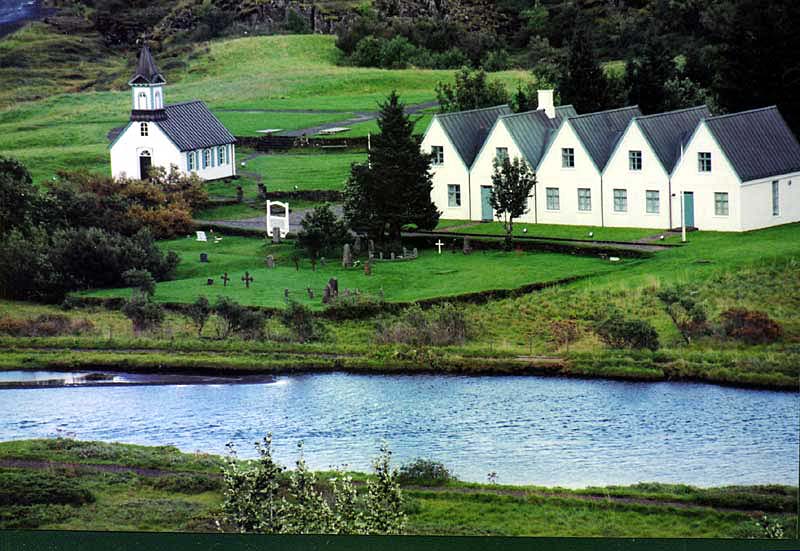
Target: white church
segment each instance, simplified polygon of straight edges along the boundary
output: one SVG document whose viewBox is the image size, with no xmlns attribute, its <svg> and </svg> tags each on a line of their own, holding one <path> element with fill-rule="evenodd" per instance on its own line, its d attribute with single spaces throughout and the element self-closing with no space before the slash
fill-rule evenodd
<svg viewBox="0 0 800 551">
<path fill-rule="evenodd" d="M 235 165 L 235 139 L 225 127 L 210 111 L 202 101 L 197 100 L 169 105 L 165 104 L 164 91 L 166 80 L 156 66 L 148 46 L 144 45 L 140 53 L 135 73 L 129 83 L 131 90 L 131 112 L 130 121 L 112 140 L 110 151 L 112 176 L 145 179 L 151 166 L 163 167 L 168 170 L 173 165 L 185 174 L 194 173 L 206 181 L 234 176 L 236 172 Z"/>
<path fill-rule="evenodd" d="M 487 222 L 496 218 L 489 201 L 495 160 L 505 157 L 523 159 L 536 174 L 537 182 L 528 203 L 528 211 L 518 221 L 530 223 L 669 229 L 685 226 L 704 230 L 743 231 L 800 221 L 800 144 L 775 106 L 714 117 L 706 106 L 644 116 L 637 106 L 579 115 L 572 106 L 555 107 L 552 90 L 540 90 L 538 110 L 514 114 L 507 105 L 435 116 L 425 133 L 420 147 L 432 155 L 433 188 L 431 197 L 444 218 Z"/>
</svg>

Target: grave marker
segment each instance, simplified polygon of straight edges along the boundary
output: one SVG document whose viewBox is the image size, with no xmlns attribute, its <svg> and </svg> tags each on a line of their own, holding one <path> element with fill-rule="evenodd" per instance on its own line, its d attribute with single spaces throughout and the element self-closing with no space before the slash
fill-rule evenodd
<svg viewBox="0 0 800 551">
<path fill-rule="evenodd" d="M 342 268 L 352 268 L 353 264 L 353 258 L 351 250 L 350 245 L 346 243 L 343 248 L 342 263 Z"/>
<path fill-rule="evenodd" d="M 274 256 L 272 255 L 268 255 L 266 259 L 267 268 L 270 269 L 274 269 L 275 267 L 275 263 Z"/>
<path fill-rule="evenodd" d="M 207 263 L 209 262 L 207 253 L 200 253 L 200 262 L 203 263 Z"/>
<path fill-rule="evenodd" d="M 223 282 L 223 286 L 226 287 L 230 279 L 227 272 L 225 272 L 221 277 L 221 278 Z"/>
<path fill-rule="evenodd" d="M 251 288 L 250 287 L 250 283 L 254 281 L 254 279 L 250 276 L 249 272 L 245 272 L 245 274 L 242 278 L 242 280 L 245 284 L 247 289 Z"/>
</svg>

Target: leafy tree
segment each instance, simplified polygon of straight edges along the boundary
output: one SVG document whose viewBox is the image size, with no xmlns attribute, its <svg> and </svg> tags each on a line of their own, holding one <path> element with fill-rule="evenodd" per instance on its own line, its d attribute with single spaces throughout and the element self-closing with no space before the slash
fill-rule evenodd
<svg viewBox="0 0 800 551">
<path fill-rule="evenodd" d="M 492 178 L 492 187 L 490 195 L 490 203 L 498 220 L 502 221 L 506 233 L 505 240 L 505 246 L 508 251 L 512 248 L 514 219 L 520 217 L 528 211 L 528 200 L 536 183 L 536 177 L 523 159 L 516 158 L 512 161 L 507 157 L 501 160 L 496 159 L 494 165 L 494 172 Z"/>
<path fill-rule="evenodd" d="M 614 348 L 649 349 L 655 352 L 659 347 L 659 341 L 658 334 L 651 324 L 644 320 L 636 319 L 625 319 L 618 314 L 614 314 L 598 325 L 596 331 L 599 337 L 608 345 Z"/>
<path fill-rule="evenodd" d="M 286 30 L 293 34 L 308 34 L 312 32 L 308 19 L 294 9 L 287 9 L 287 17 Z"/>
<path fill-rule="evenodd" d="M 662 38 L 654 35 L 649 35 L 645 41 L 640 54 L 628 60 L 626 67 L 625 79 L 628 90 L 628 105 L 638 105 L 645 114 L 663 112 L 667 104 L 665 83 L 675 75 L 675 62 L 666 47 Z"/>
<path fill-rule="evenodd" d="M 381 534 L 392 535 L 401 534 L 405 526 L 407 519 L 403 509 L 403 497 L 398 480 L 398 471 L 390 465 L 391 453 L 386 445 L 382 443 L 380 457 L 373 462 L 374 476 L 367 481 L 366 514 L 367 532 L 373 534 Z"/>
<path fill-rule="evenodd" d="M 198 337 L 201 337 L 204 328 L 213 310 L 207 298 L 203 296 L 199 296 L 189 307 L 187 311 L 187 315 L 197 330 Z"/>
<path fill-rule="evenodd" d="M 603 110 L 609 106 L 608 85 L 605 74 L 599 62 L 594 45 L 594 40 L 589 23 L 585 18 L 581 17 L 576 23 L 573 35 L 569 47 L 569 54 L 563 73 L 561 81 L 561 98 L 567 103 L 573 105 L 579 113 L 587 113 Z"/>
<path fill-rule="evenodd" d="M 509 99 L 508 93 L 502 82 L 495 80 L 488 82 L 486 72 L 482 69 L 473 71 L 465 67 L 455 73 L 455 80 L 454 84 L 438 82 L 436 89 L 437 99 L 442 113 L 454 112 L 495 106 L 508 103 Z"/>
<path fill-rule="evenodd" d="M 289 474 L 289 499 L 287 505 L 287 512 L 286 532 L 294 534 L 311 534 L 330 533 L 333 522 L 333 513 L 321 491 L 317 487 L 319 483 L 315 473 L 309 470 L 304 458 L 301 443 L 297 444 L 299 457 L 295 464 L 295 469 Z"/>
<path fill-rule="evenodd" d="M 23 228 L 29 223 L 32 212 L 35 207 L 38 194 L 37 190 L 33 184 L 30 174 L 24 166 L 16 160 L 0 156 L 0 235 L 4 234 L 13 228 Z"/>
<path fill-rule="evenodd" d="M 126 303 L 122 309 L 123 314 L 131 320 L 133 328 L 134 334 L 138 335 L 145 331 L 148 331 L 160 327 L 164 320 L 165 314 L 162 306 L 153 302 L 147 298 L 135 297 Z"/>
<path fill-rule="evenodd" d="M 134 298 L 138 297 L 144 299 L 150 298 L 154 295 L 156 288 L 156 282 L 149 271 L 140 269 L 130 269 L 122 273 L 122 278 L 125 284 L 133 288 L 133 294 Z"/>
<path fill-rule="evenodd" d="M 247 340 L 263 338 L 264 330 L 265 317 L 263 312 L 251 309 L 241 305 L 228 297 L 220 296 L 214 306 L 214 313 L 216 313 L 220 320 L 218 331 L 221 338 L 227 338 L 234 334 L 237 334 Z"/>
<path fill-rule="evenodd" d="M 380 132 L 372 140 L 372 146 L 366 164 L 354 164 L 345 189 L 344 211 L 346 223 L 353 230 L 363 229 L 378 243 L 400 243 L 401 227 L 411 224 L 423 229 L 433 229 L 437 225 L 440 214 L 431 200 L 432 180 L 430 169 L 430 156 L 421 152 L 417 142 L 412 135 L 414 124 L 404 112 L 404 107 L 395 91 L 391 93 L 386 102 L 382 104 L 378 121 Z"/>
<path fill-rule="evenodd" d="M 316 258 L 322 255 L 332 254 L 337 250 L 348 240 L 349 234 L 346 224 L 337 218 L 328 204 L 317 207 L 305 215 L 301 222 L 301 229 L 298 234 L 297 244 L 305 249 L 311 258 Z"/>
</svg>

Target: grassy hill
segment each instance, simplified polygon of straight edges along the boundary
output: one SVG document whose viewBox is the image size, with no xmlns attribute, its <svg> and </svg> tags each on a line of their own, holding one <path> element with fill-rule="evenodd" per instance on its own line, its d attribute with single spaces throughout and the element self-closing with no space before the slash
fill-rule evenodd
<svg viewBox="0 0 800 551">
<path fill-rule="evenodd" d="M 173 67 L 162 65 L 167 78 L 166 98 L 168 103 L 201 98 L 215 111 L 223 109 L 256 109 L 328 110 L 345 112 L 334 117 L 296 113 L 250 113 L 246 129 L 251 134 L 253 127 L 294 129 L 346 117 L 353 111 L 374 111 L 378 103 L 394 88 L 405 102 L 412 104 L 434 100 L 436 83 L 452 79 L 452 71 L 416 70 L 388 70 L 337 66 L 338 53 L 332 36 L 312 35 L 283 35 L 223 40 L 197 46 Z M 129 92 L 121 75 L 133 61 L 112 57 L 91 65 L 91 72 L 106 74 L 119 89 L 108 91 L 89 90 L 58 93 L 65 88 L 58 84 L 43 89 L 43 99 L 7 104 L 0 108 L 0 154 L 16 157 L 27 164 L 36 180 L 50 178 L 59 170 L 86 169 L 99 172 L 109 171 L 107 132 L 127 122 L 130 108 Z M 28 35 L 43 41 L 56 40 L 41 26 L 24 28 L 0 43 L 0 53 L 9 56 L 28 48 Z M 26 81 L 18 78 L 11 89 L 6 89 L 0 98 L 29 97 Z M 492 75 L 510 85 L 527 76 L 523 71 L 509 71 Z M 241 124 L 240 117 L 223 114 L 222 119 L 231 118 L 235 132 Z M 56 58 L 45 62 L 55 71 L 58 64 L 70 61 Z M 70 72 L 80 71 L 80 67 L 71 67 Z"/>
</svg>

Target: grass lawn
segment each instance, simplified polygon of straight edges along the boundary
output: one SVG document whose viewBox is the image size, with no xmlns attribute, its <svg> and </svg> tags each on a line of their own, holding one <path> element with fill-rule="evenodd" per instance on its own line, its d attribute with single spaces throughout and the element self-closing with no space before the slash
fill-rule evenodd
<svg viewBox="0 0 800 551">
<path fill-rule="evenodd" d="M 354 115 L 347 113 L 316 113 L 312 114 L 300 113 L 279 113 L 252 111 L 237 112 L 215 110 L 215 114 L 232 134 L 236 136 L 260 136 L 259 130 L 271 129 L 294 130 L 313 127 L 328 123 L 346 120 Z"/>
<path fill-rule="evenodd" d="M 211 207 L 195 212 L 193 217 L 198 220 L 206 220 L 210 221 L 223 220 L 238 220 L 250 218 L 265 214 L 263 206 L 259 204 L 244 202 L 236 204 Z"/>
<path fill-rule="evenodd" d="M 349 125 L 350 130 L 342 135 L 344 137 L 363 137 L 372 134 L 373 136 L 379 132 L 379 129 L 376 120 Z M 425 131 L 433 118 L 433 114 L 411 114 L 411 120 L 415 121 L 414 134 L 422 135 Z"/>
<path fill-rule="evenodd" d="M 514 223 L 514 235 L 523 236 L 577 239 L 601 241 L 605 240 L 616 241 L 632 241 L 659 234 L 659 230 L 650 228 L 618 228 L 587 226 L 580 226 L 549 224 L 536 224 Z M 457 233 L 470 233 L 486 235 L 505 235 L 505 230 L 500 222 L 477 223 L 464 220 L 442 220 L 437 229 L 445 228 L 451 225 L 474 224 L 470 226 L 453 230 Z M 589 232 L 593 232 L 593 237 L 589 237 Z"/>
<path fill-rule="evenodd" d="M 420 258 L 412 261 L 375 263 L 372 277 L 365 276 L 362 269 L 343 270 L 338 259 L 332 259 L 324 266 L 312 272 L 309 261 L 304 259 L 298 273 L 290 259 L 294 249 L 292 244 L 272 246 L 257 238 L 225 237 L 221 244 L 205 244 L 186 238 L 163 242 L 162 248 L 179 252 L 183 259 L 179 266 L 176 280 L 159 283 L 155 299 L 164 302 L 191 302 L 200 294 L 211 298 L 221 295 L 229 296 L 244 304 L 274 307 L 285 305 L 283 290 L 289 288 L 291 298 L 317 309 L 322 309 L 321 297 L 325 285 L 332 276 L 338 278 L 340 291 L 349 288 L 376 295 L 382 290 L 388 302 L 403 302 L 436 297 L 443 297 L 493 289 L 511 289 L 532 283 L 553 281 L 577 275 L 620 271 L 625 264 L 613 265 L 596 258 L 544 253 L 506 253 L 497 251 L 479 252 L 469 256 L 437 253 L 431 250 L 420 251 Z M 82 293 L 91 296 L 128 296 L 130 290 L 107 289 Z M 279 266 L 273 270 L 265 269 L 263 258 L 273 253 Z M 256 279 L 251 288 L 247 290 L 240 280 L 246 270 Z M 233 282 L 224 288 L 219 279 L 223 272 L 228 272 Z M 199 263 L 200 252 L 209 252 L 210 263 Z M 306 292 L 308 286 L 314 290 L 317 298 L 310 300 Z M 217 280 L 213 286 L 206 286 L 208 277 Z"/>
</svg>

